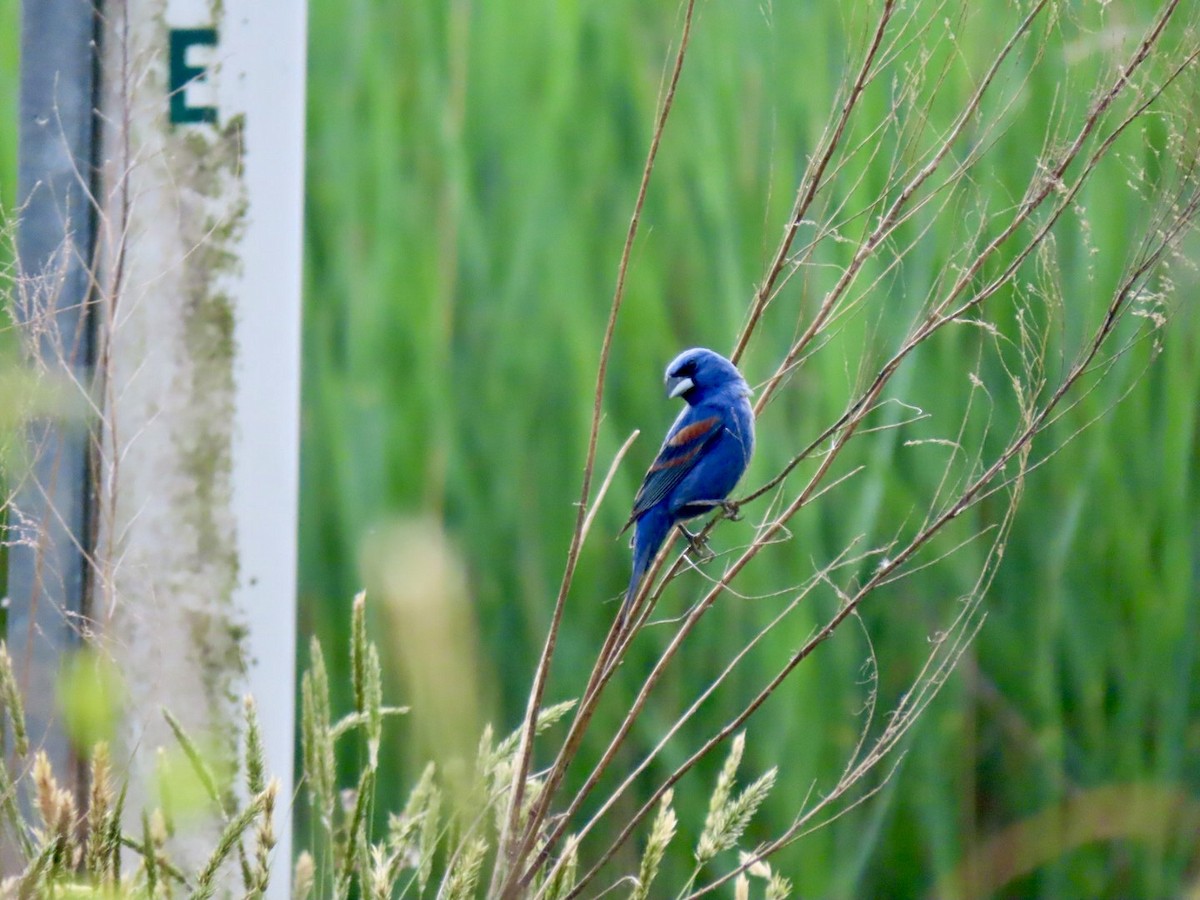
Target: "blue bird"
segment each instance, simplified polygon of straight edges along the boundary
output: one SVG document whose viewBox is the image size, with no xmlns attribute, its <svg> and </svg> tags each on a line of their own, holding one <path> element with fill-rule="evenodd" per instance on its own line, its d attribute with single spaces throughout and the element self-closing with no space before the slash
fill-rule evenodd
<svg viewBox="0 0 1200 900">
<path fill-rule="evenodd" d="M 751 390 L 732 362 L 705 347 L 685 350 L 667 366 L 665 377 L 669 398 L 681 397 L 687 403 L 668 433 L 635 498 L 631 515 L 621 532 L 634 525 L 632 574 L 621 611 L 623 615 L 637 592 L 640 582 L 673 526 L 678 525 L 691 542 L 694 537 L 679 523 L 723 505 L 748 466 L 754 447 L 753 414 L 749 401 Z"/>
</svg>

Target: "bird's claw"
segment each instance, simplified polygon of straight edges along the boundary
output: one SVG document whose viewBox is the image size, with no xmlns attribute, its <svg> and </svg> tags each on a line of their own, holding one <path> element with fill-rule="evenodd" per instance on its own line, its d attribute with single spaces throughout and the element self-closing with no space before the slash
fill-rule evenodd
<svg viewBox="0 0 1200 900">
<path fill-rule="evenodd" d="M 719 503 L 725 514 L 725 517 L 732 521 L 739 521 L 742 517 L 740 511 L 740 504 L 733 501 L 726 500 Z"/>
<path fill-rule="evenodd" d="M 688 543 L 692 554 L 700 563 L 705 563 L 716 557 L 708 544 L 707 538 L 699 533 L 694 533 L 679 525 L 679 529 L 684 536 Z"/>
</svg>

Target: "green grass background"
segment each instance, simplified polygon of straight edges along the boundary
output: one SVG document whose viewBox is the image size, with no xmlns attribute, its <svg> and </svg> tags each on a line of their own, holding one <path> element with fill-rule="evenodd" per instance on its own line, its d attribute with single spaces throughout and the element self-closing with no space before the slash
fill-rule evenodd
<svg viewBox="0 0 1200 900">
<path fill-rule="evenodd" d="M 504 731 L 517 723 L 565 558 L 583 461 L 599 345 L 678 9 L 671 2 L 310 0 L 300 578 L 302 633 L 321 636 L 334 667 L 344 671 L 350 598 L 363 582 L 357 555 L 362 536 L 392 516 L 426 513 L 441 521 L 464 559 L 482 643 L 491 716 Z M 985 601 L 989 617 L 971 652 L 907 742 L 902 766 L 874 799 L 785 851 L 777 862 L 804 896 L 925 896 L 980 840 L 1101 787 L 1167 791 L 1184 810 L 1145 832 L 1130 800 L 1105 839 L 1051 853 L 1047 864 L 1002 890 L 1009 897 L 1168 896 L 1200 883 L 1195 809 L 1200 802 L 1200 674 L 1196 651 L 1200 548 L 1196 413 L 1200 366 L 1192 281 L 1156 361 L 1117 408 L 1031 476 L 1000 574 Z M 613 351 L 598 461 L 603 468 L 632 428 L 644 429 L 597 519 L 570 601 L 549 698 L 575 697 L 628 575 L 628 551 L 616 538 L 639 478 L 675 410 L 661 394 L 661 367 L 681 348 L 699 343 L 729 350 L 845 71 L 845 49 L 861 24 L 836 3 L 700 3 L 693 44 L 648 201 Z M 893 393 L 944 415 L 928 430 L 885 432 L 852 453 L 868 473 L 806 510 L 793 525 L 796 541 L 764 558 L 740 583 L 750 593 L 797 581 L 856 534 L 878 539 L 902 528 L 941 473 L 942 457 L 902 446 L 904 439 L 952 432 L 978 343 L 949 336 L 905 369 Z M 745 777 L 779 764 L 780 782 L 746 839 L 750 843 L 784 829 L 807 794 L 830 786 L 856 739 L 865 692 L 863 631 L 852 627 L 812 657 L 750 725 Z M 807 363 L 761 424 L 759 453 L 746 484 L 757 485 L 842 410 L 853 377 L 847 347 L 893 348 L 909 310 L 963 238 L 948 216 L 903 268 L 880 286 L 895 302 L 843 327 L 839 344 Z M 879 660 L 881 703 L 895 702 L 974 576 L 980 553 L 975 547 L 873 599 L 863 618 Z M 634 745 L 646 748 L 762 617 L 767 603 L 721 601 L 635 728 Z M 1074 62 L 1057 60 L 1024 93 L 1025 116 L 1006 133 L 990 190 L 1018 198 L 1041 140 L 1041 115 L 1061 76 L 1086 94 L 1099 54 Z M 831 608 L 827 597 L 779 632 L 667 752 L 664 767 L 682 760 L 698 734 L 719 725 Z M 948 116 L 1009 18 L 1008 4 L 981 5 L 961 38 L 965 64 L 943 88 Z M 719 760 L 714 758 L 676 791 L 681 826 L 663 880 L 685 874 Z M 1116 249 L 1139 211 L 1110 181 L 1087 191 L 1095 244 Z M 1056 431 L 1058 441 L 1113 402 L 1148 358 L 1144 345 Z M 15 2 L 0 2 L 0 121 L 15 122 Z M 602 735 L 634 691 L 660 635 L 635 648 L 593 730 Z M 766 327 L 745 362 L 751 383 L 765 379 L 792 334 L 787 315 Z M 394 727 L 382 807 L 399 808 L 409 781 L 406 722 Z M 1072 305 L 1096 299 L 1085 253 L 1066 251 L 1062 283 Z M 1104 23 L 1143 29 L 1153 4 L 1115 0 Z M 16 132 L 0 128 L 3 196 L 12 197 Z M 789 291 L 789 316 L 829 285 L 820 272 Z M 1111 251 L 1090 264 L 1111 282 L 1125 259 Z M 744 543 L 748 526 L 722 525 L 717 548 Z M 664 601 L 678 610 L 701 589 L 693 578 Z M 404 644 L 378 620 L 385 658 Z M 882 173 L 868 167 L 860 192 L 879 188 Z"/>
<path fill-rule="evenodd" d="M 526 6 L 457 3 L 312 5 L 302 574 L 307 628 L 337 635 L 358 577 L 351 562 L 362 530 L 396 512 L 433 509 L 462 549 L 497 685 L 497 717 L 515 722 L 562 564 L 579 479 L 597 348 L 677 9 L 671 4 L 544 2 Z M 1155 785 L 1191 799 L 1200 773 L 1195 647 L 1198 556 L 1195 409 L 1198 368 L 1194 317 L 1186 301 L 1161 359 L 1119 408 L 1033 476 L 979 642 L 911 740 L 903 768 L 876 800 L 789 850 L 780 862 L 807 896 L 927 893 L 977 840 L 1098 785 Z M 670 414 L 657 387 L 662 363 L 687 344 L 730 346 L 843 73 L 847 23 L 835 4 L 704 4 L 650 198 L 614 352 L 600 460 L 635 426 L 647 432 L 619 477 L 579 571 L 551 696 L 579 690 L 570 675 L 598 645 L 627 572 L 624 548 L 605 539 L 619 528 L 638 476 Z M 854 740 L 863 645 L 851 637 L 817 655 L 751 726 L 747 770 L 780 764 L 782 780 L 752 838 L 782 827 L 811 786 L 827 784 Z M 1019 896 L 1167 894 L 1195 875 L 1195 820 L 1183 819 L 1152 841 L 1122 837 L 1061 854 L 1010 891 Z M 847 536 L 901 523 L 938 470 L 886 440 L 874 445 L 870 479 L 801 518 L 796 553 L 820 558 Z M 977 559 L 966 553 L 911 593 L 899 590 L 869 616 L 887 700 L 896 698 L 940 620 L 926 590 L 950 599 L 967 587 Z M 845 361 L 830 353 L 822 371 L 802 373 L 762 441 L 752 481 L 841 408 Z M 723 603 L 636 733 L 647 745 L 756 613 Z M 928 403 L 939 386 L 962 381 L 973 345 L 946 346 L 906 376 L 908 389 Z M 995 173 L 997 190 L 1018 192 L 1042 136 L 1037 115 L 1005 135 L 1013 168 Z M 1131 210 L 1099 191 L 1091 197 L 1097 242 L 1118 247 Z M 696 837 L 709 780 L 681 787 L 682 844 Z M 787 333 L 764 335 L 747 364 L 751 382 L 764 376 Z M 1114 4 L 1110 24 L 1144 25 L 1149 4 Z M 759 674 L 804 636 L 804 621 L 770 648 Z M 793 561 L 774 556 L 775 572 L 756 570 L 752 587 L 785 581 Z M 628 694 L 650 653 L 635 653 L 616 692 Z M 913 297 L 932 276 L 916 262 L 903 271 Z M 1090 398 L 1074 423 L 1110 404 L 1116 390 Z M 705 709 L 707 723 L 720 722 L 735 706 L 720 698 Z M 991 23 L 977 21 L 968 36 L 986 53 Z M 1067 269 L 1063 281 L 1086 296 L 1084 273 Z M 1029 103 L 1045 103 L 1054 84 L 1033 84 Z M 946 222 L 932 245 L 952 246 L 957 236 Z M 744 694 L 756 680 L 747 672 L 730 690 Z M 950 82 L 946 103 L 962 98 L 964 82 Z M 1098 264 L 1114 269 L 1124 261 L 1110 253 Z"/>
<path fill-rule="evenodd" d="M 435 513 L 462 550 L 495 683 L 496 718 L 516 723 L 563 563 L 584 452 L 597 350 L 677 14 L 675 3 L 315 3 L 311 6 L 301 586 L 306 630 L 340 636 L 358 576 L 353 564 L 358 537 L 382 517 L 421 510 Z M 1119 408 L 1032 476 L 979 642 L 907 744 L 904 765 L 877 798 L 779 857 L 804 896 L 924 895 L 976 842 L 1095 786 L 1161 786 L 1194 804 L 1200 781 L 1200 701 L 1195 650 L 1199 548 L 1195 412 L 1200 367 L 1194 315 L 1186 298 L 1162 357 Z M 612 541 L 659 434 L 674 414 L 659 392 L 661 367 L 679 348 L 698 343 L 729 349 L 844 73 L 848 23 L 839 3 L 700 4 L 695 37 L 650 194 L 616 338 L 599 457 L 603 466 L 633 427 L 646 432 L 619 475 L 579 568 L 550 697 L 574 696 L 577 672 L 600 643 L 628 570 L 625 547 Z M 784 828 L 807 791 L 828 785 L 856 737 L 864 643 L 850 633 L 815 656 L 750 726 L 747 773 L 780 764 L 781 780 L 750 839 Z M 774 553 L 746 578 L 748 590 L 786 582 L 799 563 L 826 557 L 849 536 L 898 528 L 940 471 L 940 460 L 905 451 L 892 436 L 862 451 L 871 475 L 802 515 L 789 553 Z M 1178 818 L 1151 841 L 1130 834 L 1064 852 L 1006 891 L 1028 897 L 1164 895 L 1197 876 L 1195 819 Z M 955 596 L 968 588 L 978 557 L 966 552 L 917 585 L 879 596 L 866 616 L 880 661 L 882 698 L 896 700 Z M 840 411 L 847 387 L 846 358 L 829 352 L 804 370 L 762 426 L 754 483 Z M 715 612 L 634 733 L 648 746 L 762 612 L 727 601 Z M 1026 118 L 1006 134 L 994 190 L 1020 196 L 1062 61 L 1028 88 Z M 974 343 L 947 341 L 903 377 L 916 402 L 933 405 L 944 386 L 964 383 Z M 805 613 L 704 711 L 704 725 L 718 724 L 819 617 L 819 609 Z M 960 236 L 948 218 L 890 287 L 898 298 L 919 296 Z M 668 874 L 685 872 L 717 760 L 677 792 L 682 825 Z M 1129 201 L 1102 184 L 1088 194 L 1096 243 L 1118 248 L 1133 215 Z M 1008 17 L 991 6 L 964 29 L 963 52 L 977 70 Z M 765 377 L 791 331 L 786 322 L 762 335 L 746 362 L 751 383 Z M 1148 24 L 1150 4 L 1113 3 L 1108 26 Z M 628 699 L 651 651 L 638 647 L 613 691 Z M 1091 299 L 1082 262 L 1063 273 L 1072 302 Z M 1118 387 L 1095 394 L 1069 421 L 1076 425 L 1112 402 Z M 944 86 L 948 110 L 969 88 L 961 71 Z M 1097 58 L 1070 72 L 1085 99 Z M 881 315 L 872 337 L 886 347 L 900 336 Z M 1111 251 L 1095 263 L 1112 279 L 1124 260 Z M 619 703 L 611 704 L 595 729 L 611 728 Z M 683 737 L 665 756 L 678 763 L 688 743 Z"/>
</svg>

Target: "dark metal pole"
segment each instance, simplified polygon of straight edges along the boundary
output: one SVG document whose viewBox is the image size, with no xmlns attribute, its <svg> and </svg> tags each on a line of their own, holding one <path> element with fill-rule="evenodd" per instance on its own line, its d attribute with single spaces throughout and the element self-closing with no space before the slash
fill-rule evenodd
<svg viewBox="0 0 1200 900">
<path fill-rule="evenodd" d="M 91 199 L 97 75 L 96 10 L 91 0 L 22 0 L 18 196 L 21 203 L 17 237 L 21 323 L 36 339 L 29 344 L 49 371 L 71 371 L 82 384 L 88 384 L 94 342 L 88 309 L 96 219 Z M 78 785 L 77 764 L 56 712 L 55 682 L 66 654 L 78 644 L 82 617 L 86 612 L 87 555 L 91 548 L 89 509 L 92 491 L 88 473 L 89 442 L 87 422 L 50 420 L 36 422 L 29 428 L 31 468 L 8 516 L 7 540 L 11 541 L 8 562 L 8 645 L 24 695 L 31 742 L 47 751 L 58 777 Z"/>
</svg>

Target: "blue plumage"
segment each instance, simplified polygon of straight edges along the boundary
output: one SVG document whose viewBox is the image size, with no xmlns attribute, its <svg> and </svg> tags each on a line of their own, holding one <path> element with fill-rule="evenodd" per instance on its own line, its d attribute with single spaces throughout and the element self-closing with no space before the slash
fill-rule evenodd
<svg viewBox="0 0 1200 900">
<path fill-rule="evenodd" d="M 671 530 L 678 523 L 711 510 L 727 498 L 743 474 L 751 458 L 754 443 L 753 416 L 748 385 L 731 361 L 708 349 L 694 348 L 683 352 L 668 365 L 665 373 L 669 397 L 680 397 L 687 403 L 666 437 L 637 494 L 626 528 L 634 524 L 633 569 L 624 604 L 630 604 L 646 571 Z"/>
</svg>

